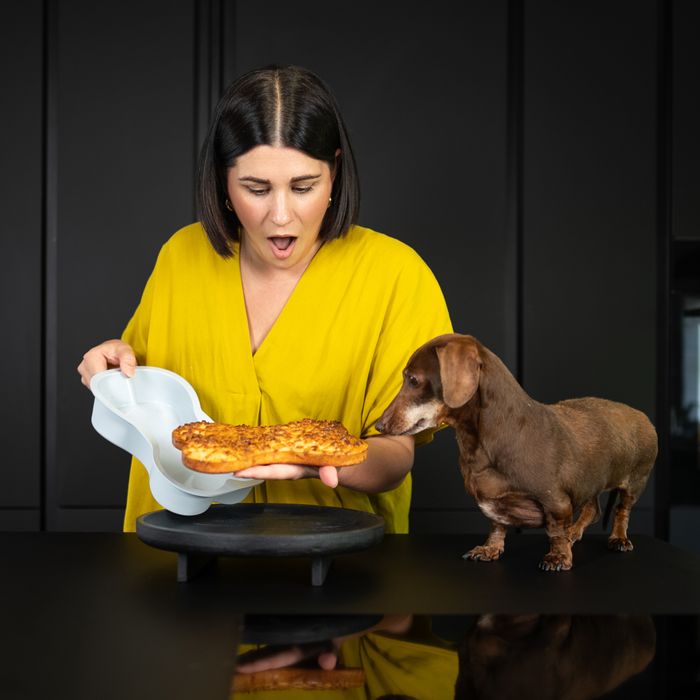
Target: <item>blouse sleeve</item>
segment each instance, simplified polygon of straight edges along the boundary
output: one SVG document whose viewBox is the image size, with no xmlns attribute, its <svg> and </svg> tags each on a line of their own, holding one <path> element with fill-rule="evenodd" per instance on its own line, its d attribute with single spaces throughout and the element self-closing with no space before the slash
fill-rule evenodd
<svg viewBox="0 0 700 700">
<path fill-rule="evenodd" d="M 430 269 L 415 252 L 398 273 L 391 290 L 382 327 L 374 352 L 364 403 L 362 438 L 380 434 L 374 426 L 402 386 L 402 372 L 408 360 L 415 350 L 429 340 L 439 335 L 452 332 L 452 326 L 444 297 L 438 283 Z M 430 442 L 436 429 L 429 429 L 416 434 L 416 445 Z"/>
</svg>

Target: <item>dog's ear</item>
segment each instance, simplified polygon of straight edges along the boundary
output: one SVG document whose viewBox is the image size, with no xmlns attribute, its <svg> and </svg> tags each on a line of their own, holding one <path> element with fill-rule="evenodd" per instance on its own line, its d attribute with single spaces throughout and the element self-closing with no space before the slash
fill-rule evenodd
<svg viewBox="0 0 700 700">
<path fill-rule="evenodd" d="M 480 375 L 480 365 L 477 348 L 473 344 L 453 341 L 436 348 L 439 363 L 444 402 L 450 408 L 457 408 L 467 403 L 472 397 L 478 388 Z"/>
</svg>

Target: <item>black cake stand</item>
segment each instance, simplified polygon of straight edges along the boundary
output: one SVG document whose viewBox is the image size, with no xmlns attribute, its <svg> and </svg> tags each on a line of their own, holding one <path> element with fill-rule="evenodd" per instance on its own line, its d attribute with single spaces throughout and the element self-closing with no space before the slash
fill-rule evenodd
<svg viewBox="0 0 700 700">
<path fill-rule="evenodd" d="M 243 557 L 311 557 L 311 583 L 315 586 L 322 586 L 334 555 L 365 549 L 382 540 L 384 533 L 384 520 L 379 516 L 366 512 L 334 507 L 286 504 L 238 504 L 213 506 L 199 516 L 180 516 L 164 510 L 144 514 L 137 519 L 136 528 L 137 536 L 144 542 L 154 547 L 178 553 L 177 581 L 182 582 L 189 581 L 208 563 L 217 556 Z"/>
</svg>

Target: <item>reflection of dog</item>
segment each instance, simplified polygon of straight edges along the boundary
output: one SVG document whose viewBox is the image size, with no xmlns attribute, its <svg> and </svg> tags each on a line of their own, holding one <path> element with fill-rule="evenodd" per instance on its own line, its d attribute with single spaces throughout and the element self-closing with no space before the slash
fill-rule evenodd
<svg viewBox="0 0 700 700">
<path fill-rule="evenodd" d="M 536 697 L 540 700 L 581 700 L 599 697 L 617 687 L 629 678 L 643 671 L 655 655 L 655 630 L 651 617 L 597 616 L 488 616 L 480 617 L 459 648 L 459 672 L 454 698 L 479 698 L 483 700 L 510 698 Z"/>
<path fill-rule="evenodd" d="M 465 557 L 486 562 L 499 558 L 504 549 L 506 526 L 545 527 L 550 541 L 550 549 L 539 566 L 547 571 L 572 568 L 571 545 L 582 537 L 584 529 L 600 515 L 598 497 L 602 492 L 615 489 L 620 497 L 608 546 L 621 552 L 633 549 L 626 532 L 631 508 L 643 490 L 657 455 L 656 431 L 644 414 L 625 405 L 595 398 L 574 399 L 551 405 L 540 404 L 529 397 L 498 357 L 472 337 L 454 334 L 437 337 L 416 350 L 405 368 L 403 386 L 377 424 L 378 431 L 391 434 L 411 434 L 445 423 L 456 428 L 464 486 L 491 521 L 491 532 L 484 545 L 473 548 Z"/>
</svg>

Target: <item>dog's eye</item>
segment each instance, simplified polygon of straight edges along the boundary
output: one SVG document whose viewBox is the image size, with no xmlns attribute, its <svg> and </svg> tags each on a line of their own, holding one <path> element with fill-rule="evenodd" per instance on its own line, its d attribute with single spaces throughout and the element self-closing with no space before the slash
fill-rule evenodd
<svg viewBox="0 0 700 700">
<path fill-rule="evenodd" d="M 410 386 L 415 387 L 419 386 L 419 382 L 416 377 L 412 375 L 407 375 L 407 380 Z"/>
</svg>

